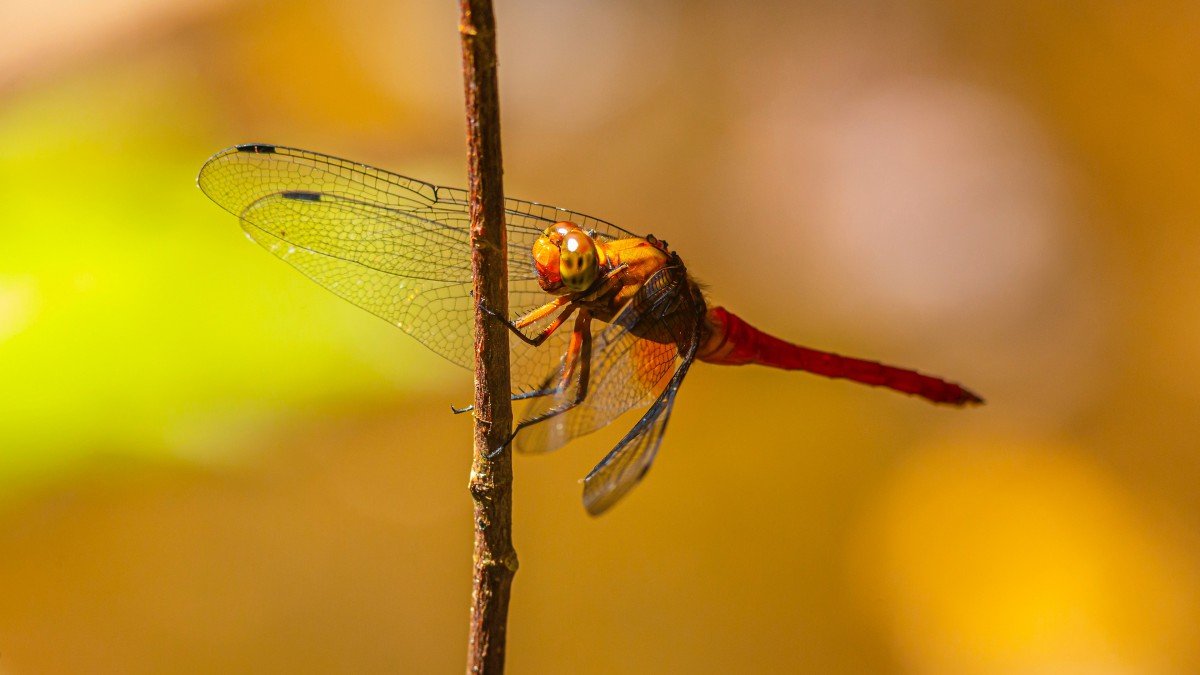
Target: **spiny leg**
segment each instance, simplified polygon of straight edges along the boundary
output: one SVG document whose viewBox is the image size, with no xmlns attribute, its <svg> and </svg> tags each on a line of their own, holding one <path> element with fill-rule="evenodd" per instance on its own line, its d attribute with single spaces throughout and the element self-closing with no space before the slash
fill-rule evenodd
<svg viewBox="0 0 1200 675">
<path fill-rule="evenodd" d="M 504 444 L 488 455 L 489 459 L 497 455 L 510 445 L 520 431 L 535 424 L 540 423 L 567 412 L 580 404 L 586 399 L 590 375 L 592 338 L 590 329 L 591 315 L 587 310 L 581 310 L 576 320 L 559 385 L 555 393 L 563 392 L 569 385 L 577 364 L 579 369 L 579 379 L 576 394 L 572 400 L 518 423 Z"/>
<path fill-rule="evenodd" d="M 575 294 L 569 294 L 556 297 L 551 301 L 528 312 L 511 323 L 517 328 L 524 328 L 540 320 L 565 304 L 572 302 L 575 298 Z"/>
<path fill-rule="evenodd" d="M 558 394 L 566 390 L 569 386 L 579 360 L 584 337 L 577 329 L 573 328 L 571 340 L 568 345 L 567 351 L 563 359 L 562 369 L 557 377 L 559 383 L 554 386 L 550 386 L 550 382 L 557 378 L 554 375 L 547 377 L 540 389 L 510 395 L 510 401 L 524 400 Z M 590 331 L 587 336 L 590 338 Z"/>
<path fill-rule="evenodd" d="M 544 384 L 542 388 L 530 391 L 522 392 L 510 395 L 510 401 L 517 401 L 547 396 L 558 393 L 562 390 L 559 386 L 549 387 Z M 471 405 L 460 408 L 451 405 L 451 409 L 454 414 L 460 414 L 473 410 L 475 406 Z"/>
<path fill-rule="evenodd" d="M 590 312 L 585 310 L 580 312 L 573 329 L 556 390 L 560 392 L 565 391 L 570 384 L 581 358 L 587 358 L 584 354 L 586 345 L 586 351 L 590 352 Z"/>
<path fill-rule="evenodd" d="M 578 306 L 570 303 L 568 296 L 560 296 L 553 301 L 533 310 L 517 321 L 510 322 L 481 303 L 480 308 L 486 313 L 502 322 L 518 337 L 527 343 L 535 347 L 539 346 L 555 332 L 576 310 Z M 567 308 L 534 338 L 530 338 L 519 329 L 547 315 L 564 304 L 568 304 Z M 538 390 L 511 395 L 509 400 L 514 401 L 548 395 L 559 392 L 558 388 L 544 388 Z M 451 405 L 451 409 L 454 414 L 461 414 L 473 410 L 475 406 L 469 405 L 461 408 Z"/>
<path fill-rule="evenodd" d="M 515 321 L 511 321 L 480 302 L 479 306 L 482 311 L 505 324 L 511 332 L 524 342 L 533 346 L 539 346 L 548 339 L 578 306 L 578 302 L 586 298 L 600 296 L 609 292 L 618 282 L 628 265 L 623 263 L 612 270 L 590 288 L 582 292 L 566 294 L 555 298 L 549 302 L 530 311 Z M 544 318 L 566 304 L 566 310 L 536 336 L 530 339 L 521 329 Z"/>
<path fill-rule="evenodd" d="M 571 304 L 535 338 L 530 339 L 515 326 L 521 322 L 515 323 L 504 321 L 511 331 L 533 346 L 539 346 L 555 332 L 562 323 L 576 311 L 578 305 Z M 552 388 L 544 386 L 540 389 L 511 395 L 510 400 L 515 401 L 555 394 L 562 390 L 561 386 Z M 473 410 L 474 406 L 456 407 L 451 404 L 451 409 L 454 414 L 460 414 Z M 483 310 L 495 317 L 500 318 L 484 306 Z M 553 310 L 548 310 L 541 315 L 549 314 Z M 566 364 L 564 368 L 572 367 L 571 364 Z M 548 303 L 545 308 L 556 303 Z M 536 312 L 544 308 L 539 308 Z"/>
<path fill-rule="evenodd" d="M 510 395 L 510 401 L 519 401 L 533 398 L 537 398 L 555 394 L 560 391 L 557 386 L 552 388 L 544 388 L 530 391 L 522 392 Z M 472 411 L 475 405 L 468 405 L 461 408 L 455 406 L 451 403 L 450 407 L 453 414 L 460 414 Z"/>
<path fill-rule="evenodd" d="M 535 347 L 540 346 L 578 309 L 578 301 L 584 298 L 601 296 L 609 292 L 619 281 L 621 276 L 629 266 L 623 262 L 608 273 L 587 291 L 559 296 L 547 303 L 532 310 L 513 322 L 480 302 L 480 309 L 492 317 L 504 323 L 511 332 L 523 341 Z M 575 364 L 569 358 L 564 365 L 564 372 L 559 386 L 554 388 L 543 387 L 542 389 L 511 395 L 510 400 L 515 401 L 561 393 L 568 385 Z M 533 338 L 526 335 L 521 329 L 549 315 L 564 305 L 568 305 L 565 310 Z M 473 410 L 475 406 L 456 407 L 451 404 L 451 409 L 454 414 L 461 414 Z M 590 330 L 587 334 L 588 348 L 590 352 Z M 515 437 L 515 430 L 508 441 Z"/>
<path fill-rule="evenodd" d="M 560 296 L 553 301 L 534 310 L 515 322 L 510 321 L 481 303 L 479 308 L 490 316 L 502 322 L 517 337 L 528 344 L 535 347 L 539 346 L 547 340 L 578 307 L 568 296 Z M 520 329 L 553 312 L 566 303 L 567 308 L 547 326 L 535 336 L 531 338 Z"/>
</svg>

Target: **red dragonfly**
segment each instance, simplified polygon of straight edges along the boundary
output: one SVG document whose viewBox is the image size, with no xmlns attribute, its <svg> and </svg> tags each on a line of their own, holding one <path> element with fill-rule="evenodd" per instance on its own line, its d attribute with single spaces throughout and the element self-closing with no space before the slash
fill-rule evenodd
<svg viewBox="0 0 1200 675">
<path fill-rule="evenodd" d="M 759 331 L 723 307 L 710 307 L 678 255 L 654 236 L 639 236 L 597 218 L 534 202 L 506 199 L 510 300 L 516 319 L 500 317 L 519 338 L 511 344 L 513 399 L 525 401 L 526 411 L 509 441 L 519 452 L 546 452 L 604 426 L 630 409 L 649 406 L 644 415 L 584 479 L 584 505 L 593 516 L 608 509 L 631 489 L 649 469 L 661 443 L 681 383 L 695 360 L 727 365 L 758 364 L 881 386 L 954 406 L 983 403 L 980 397 L 957 384 L 910 370 L 796 346 Z M 468 196 L 465 190 L 437 186 L 346 160 L 280 146 L 253 144 L 234 146 L 208 159 L 196 180 L 205 194 L 238 218 L 249 237 L 332 292 L 394 324 L 442 356 L 466 368 L 473 367 L 473 315 L 476 304 L 471 296 Z M 572 328 L 559 330 L 573 316 Z"/>
</svg>

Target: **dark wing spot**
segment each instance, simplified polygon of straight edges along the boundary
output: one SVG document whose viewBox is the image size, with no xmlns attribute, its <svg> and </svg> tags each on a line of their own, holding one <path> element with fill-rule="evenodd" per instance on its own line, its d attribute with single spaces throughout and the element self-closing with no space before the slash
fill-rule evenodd
<svg viewBox="0 0 1200 675">
<path fill-rule="evenodd" d="M 270 154 L 275 153 L 276 149 L 276 146 L 264 144 L 243 144 L 235 146 L 238 152 Z"/>
<path fill-rule="evenodd" d="M 285 191 L 280 193 L 283 198 L 288 199 L 302 201 L 317 202 L 321 200 L 321 194 L 317 192 L 307 191 Z"/>
</svg>

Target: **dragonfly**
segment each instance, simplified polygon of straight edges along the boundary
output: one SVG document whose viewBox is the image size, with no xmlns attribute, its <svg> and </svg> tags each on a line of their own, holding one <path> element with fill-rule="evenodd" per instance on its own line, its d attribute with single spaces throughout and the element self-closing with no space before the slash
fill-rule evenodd
<svg viewBox="0 0 1200 675">
<path fill-rule="evenodd" d="M 632 409 L 646 408 L 639 420 L 583 480 L 583 503 L 592 516 L 608 511 L 644 477 L 659 450 L 683 379 L 695 361 L 725 365 L 753 364 L 812 373 L 890 389 L 951 406 L 982 404 L 982 398 L 959 384 L 912 370 L 799 346 L 760 331 L 724 307 L 712 307 L 677 253 L 654 235 L 640 236 L 598 218 L 535 202 L 505 198 L 510 318 L 483 308 L 518 338 L 509 342 L 514 399 L 525 407 L 506 446 L 525 453 L 545 453 L 601 428 Z M 222 150 L 203 164 L 196 181 L 206 196 L 237 217 L 249 238 L 332 292 L 395 325 L 447 360 L 469 369 L 474 364 L 473 325 L 477 304 L 471 293 L 469 193 L 462 189 L 439 186 L 336 157 L 277 145 L 245 144 Z"/>
</svg>

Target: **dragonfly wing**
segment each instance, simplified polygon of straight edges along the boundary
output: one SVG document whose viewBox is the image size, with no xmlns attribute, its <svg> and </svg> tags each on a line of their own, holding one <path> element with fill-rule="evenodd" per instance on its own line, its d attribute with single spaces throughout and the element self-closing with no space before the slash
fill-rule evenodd
<svg viewBox="0 0 1200 675">
<path fill-rule="evenodd" d="M 553 206 L 506 197 L 505 204 L 510 224 L 516 222 L 522 225 L 536 228 L 540 232 L 553 223 L 564 221 L 572 222 L 584 230 L 593 231 L 605 238 L 617 239 L 641 236 L 598 218 Z M 466 191 L 456 190 L 462 194 L 462 199 L 466 199 Z M 532 258 L 531 251 L 527 251 L 528 257 Z M 438 188 L 445 191 L 450 188 Z"/>
<path fill-rule="evenodd" d="M 663 439 L 678 390 L 694 358 L 699 342 L 700 323 L 695 324 L 695 336 L 666 387 L 643 417 L 584 479 L 583 502 L 587 511 L 594 516 L 605 512 L 633 488 L 649 470 Z"/>
<path fill-rule="evenodd" d="M 474 307 L 470 295 L 471 283 L 469 266 L 464 270 L 457 260 L 446 255 L 447 251 L 467 251 L 467 233 L 407 214 L 329 194 L 299 198 L 285 194 L 265 196 L 244 211 L 241 223 L 250 238 L 330 291 L 397 326 L 440 355 L 464 367 L 472 368 Z"/>
<path fill-rule="evenodd" d="M 695 298 L 683 266 L 670 266 L 663 269 L 650 278 L 609 324 L 593 322 L 594 332 L 590 384 L 584 400 L 566 413 L 526 428 L 515 439 L 516 450 L 523 452 L 546 452 L 556 449 L 572 439 L 603 427 L 628 410 L 652 404 L 662 393 L 678 370 L 698 332 L 697 318 L 703 313 Z M 523 418 L 527 419 L 576 399 L 578 380 L 577 376 L 569 388 L 555 395 L 531 399 Z"/>
<path fill-rule="evenodd" d="M 280 146 L 243 144 L 218 153 L 205 164 L 198 177 L 199 187 L 216 203 L 240 218 L 249 237 L 329 290 L 407 331 L 435 352 L 464 367 L 472 368 L 474 308 L 470 295 L 469 210 L 466 190 L 438 186 L 334 157 Z M 538 286 L 531 248 L 546 226 L 557 220 L 574 218 L 596 228 L 602 236 L 626 236 L 623 231 L 595 218 L 545 205 L 506 199 L 511 310 L 516 317 L 546 302 L 549 296 Z M 557 365 L 568 338 L 556 334 L 538 349 L 511 339 L 514 388 L 535 389 Z"/>
</svg>

